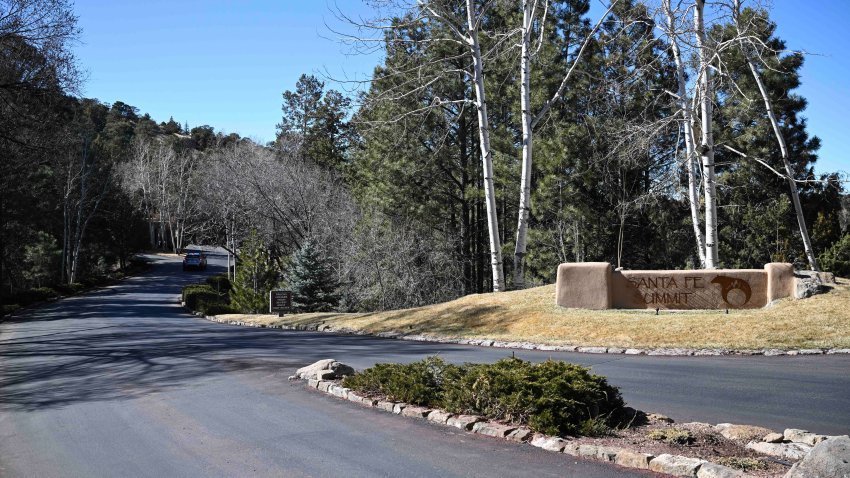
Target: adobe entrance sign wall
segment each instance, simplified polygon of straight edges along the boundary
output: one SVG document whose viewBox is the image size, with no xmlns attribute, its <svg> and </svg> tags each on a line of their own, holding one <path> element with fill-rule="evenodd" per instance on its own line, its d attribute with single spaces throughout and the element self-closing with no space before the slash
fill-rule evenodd
<svg viewBox="0 0 850 478">
<path fill-rule="evenodd" d="M 777 299 L 794 296 L 795 282 L 792 264 L 783 263 L 769 263 L 762 269 L 736 269 L 653 271 L 614 271 L 608 262 L 574 263 L 561 264 L 558 269 L 556 288 L 556 304 L 565 307 L 595 309 L 737 309 L 760 308 Z"/>
</svg>

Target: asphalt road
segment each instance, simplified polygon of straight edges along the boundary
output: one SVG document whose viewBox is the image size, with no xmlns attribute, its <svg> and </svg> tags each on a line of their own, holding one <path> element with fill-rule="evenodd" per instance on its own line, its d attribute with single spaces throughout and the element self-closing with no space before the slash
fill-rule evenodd
<svg viewBox="0 0 850 478">
<path fill-rule="evenodd" d="M 380 361 L 412 361 L 434 353 L 452 361 L 492 361 L 511 353 L 503 349 L 400 341 L 376 338 L 236 327 L 211 323 L 185 314 L 176 302 L 179 286 L 200 280 L 202 273 L 181 273 L 179 262 L 161 258 L 152 272 L 103 290 L 53 303 L 0 325 L 0 476 L 553 476 L 598 477 L 647 475 L 456 431 L 363 408 L 310 391 L 285 379 L 298 367 L 329 356 L 361 368 Z M 833 435 L 850 432 L 850 356 L 780 357 L 693 357 L 681 358 L 592 355 L 520 351 L 516 355 L 536 361 L 551 357 L 587 364 L 621 388 L 627 403 L 637 408 L 664 413 L 681 421 L 754 423 L 775 428 L 796 427 Z M 224 262 L 214 259 L 210 273 Z"/>
</svg>

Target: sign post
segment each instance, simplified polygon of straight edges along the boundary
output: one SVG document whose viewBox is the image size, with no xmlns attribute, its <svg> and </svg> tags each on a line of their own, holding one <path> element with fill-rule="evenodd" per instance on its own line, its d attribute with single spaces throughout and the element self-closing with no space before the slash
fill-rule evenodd
<svg viewBox="0 0 850 478">
<path fill-rule="evenodd" d="M 271 313 L 277 312 L 281 318 L 285 312 L 289 312 L 292 307 L 292 292 L 287 290 L 272 290 L 270 293 L 270 297 L 269 301 L 270 305 L 269 309 Z"/>
</svg>

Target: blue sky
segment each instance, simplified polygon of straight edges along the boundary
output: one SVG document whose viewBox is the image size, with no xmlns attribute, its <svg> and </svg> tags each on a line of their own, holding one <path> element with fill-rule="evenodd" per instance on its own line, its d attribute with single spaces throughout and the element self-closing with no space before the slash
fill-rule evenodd
<svg viewBox="0 0 850 478">
<path fill-rule="evenodd" d="M 75 7 L 83 33 L 75 54 L 88 77 L 81 94 L 106 102 L 125 101 L 163 122 L 171 116 L 192 126 L 207 124 L 219 131 L 234 132 L 266 142 L 274 137 L 275 125 L 280 119 L 281 92 L 293 88 L 301 73 L 320 74 L 326 70 L 334 77 L 369 74 L 380 56 L 350 56 L 332 38 L 324 23 L 337 24 L 324 0 L 255 0 L 251 1 L 199 0 L 161 0 L 131 1 L 77 0 Z M 850 112 L 850 38 L 845 27 L 850 19 L 850 0 L 818 0 L 817 5 L 799 0 L 774 0 L 771 17 L 778 23 L 778 33 L 792 49 L 802 49 L 810 53 L 802 72 L 803 86 L 798 90 L 808 101 L 809 132 L 823 139 L 816 171 L 850 170 L 850 136 L 847 131 L 847 116 Z M 361 0 L 338 0 L 337 5 L 348 14 L 368 16 L 369 12 Z"/>
</svg>

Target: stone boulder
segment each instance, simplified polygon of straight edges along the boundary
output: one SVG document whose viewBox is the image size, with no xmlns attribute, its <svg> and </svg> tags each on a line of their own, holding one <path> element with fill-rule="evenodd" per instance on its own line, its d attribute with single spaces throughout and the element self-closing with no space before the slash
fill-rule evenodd
<svg viewBox="0 0 850 478">
<path fill-rule="evenodd" d="M 803 299 L 825 292 L 829 289 L 824 286 L 823 280 L 827 277 L 821 277 L 817 272 L 805 270 L 795 272 L 796 283 L 795 298 L 798 299 Z"/>
<path fill-rule="evenodd" d="M 800 443 L 778 443 L 756 442 L 751 442 L 746 445 L 746 448 L 766 455 L 793 460 L 798 460 L 803 458 L 813 447 Z"/>
<path fill-rule="evenodd" d="M 808 455 L 790 469 L 784 478 L 850 478 L 850 437 L 846 436 L 830 438 L 817 444 Z"/>
<path fill-rule="evenodd" d="M 743 425 L 727 423 L 722 423 L 715 426 L 714 429 L 727 439 L 734 440 L 741 440 L 750 441 L 758 438 L 762 438 L 767 435 L 773 433 L 773 430 L 761 427 L 749 425 Z"/>
<path fill-rule="evenodd" d="M 745 478 L 746 476 L 743 472 L 732 468 L 712 463 L 703 463 L 697 471 L 697 478 Z"/>
<path fill-rule="evenodd" d="M 806 430 L 796 429 L 786 429 L 784 432 L 784 439 L 796 443 L 803 443 L 812 446 L 814 446 L 827 439 L 827 436 L 812 433 Z"/>
<path fill-rule="evenodd" d="M 535 434 L 532 438 L 530 444 L 533 446 L 549 451 L 558 452 L 562 452 L 569 442 L 563 438 L 541 434 Z"/>
<path fill-rule="evenodd" d="M 328 380 L 335 379 L 354 374 L 354 369 L 350 366 L 332 359 L 323 359 L 312 364 L 301 368 L 297 370 L 295 376 L 301 379 L 308 380 L 312 379 L 319 380 Z"/>
<path fill-rule="evenodd" d="M 696 477 L 698 470 L 706 461 L 695 458 L 691 458 L 667 454 L 662 454 L 650 461 L 649 468 L 652 471 L 658 472 L 680 477 Z"/>
</svg>

